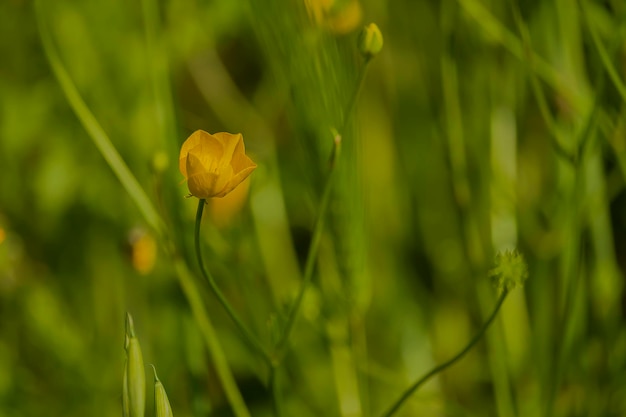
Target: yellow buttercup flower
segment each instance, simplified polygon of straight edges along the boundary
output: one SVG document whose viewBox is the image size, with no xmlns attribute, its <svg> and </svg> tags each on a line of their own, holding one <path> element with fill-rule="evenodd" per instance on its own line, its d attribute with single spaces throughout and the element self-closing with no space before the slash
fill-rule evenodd
<svg viewBox="0 0 626 417">
<path fill-rule="evenodd" d="M 355 29 L 360 23 L 362 16 L 362 9 L 358 0 L 305 0 L 305 6 L 310 17 L 317 25 L 326 27 L 333 33 L 339 35 L 343 35 L 348 33 Z"/>
<path fill-rule="evenodd" d="M 179 163 L 179 169 L 186 178 L 191 195 L 201 199 L 207 199 L 213 197 L 223 197 L 245 180 L 257 166 L 245 153 L 243 138 L 241 134 L 220 133 L 210 134 L 202 130 L 196 130 L 183 144 L 180 152 Z"/>
</svg>

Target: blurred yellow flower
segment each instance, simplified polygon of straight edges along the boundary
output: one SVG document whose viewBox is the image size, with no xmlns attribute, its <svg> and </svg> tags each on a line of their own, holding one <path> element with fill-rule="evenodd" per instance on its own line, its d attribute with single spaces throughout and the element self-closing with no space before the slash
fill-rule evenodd
<svg viewBox="0 0 626 417">
<path fill-rule="evenodd" d="M 229 226 L 237 219 L 239 214 L 242 210 L 248 198 L 250 183 L 250 178 L 249 177 L 230 193 L 223 198 L 217 199 L 211 199 L 209 203 L 209 212 L 214 224 L 219 228 L 224 228 Z"/>
<path fill-rule="evenodd" d="M 346 34 L 352 31 L 360 24 L 362 16 L 362 11 L 361 6 L 358 0 L 305 0 L 305 5 L 309 15 L 314 22 L 321 26 L 326 26 L 332 32 L 338 35 Z"/>
<path fill-rule="evenodd" d="M 130 246 L 130 253 L 132 265 L 136 271 L 143 275 L 146 275 L 152 271 L 156 262 L 157 252 L 157 243 L 154 237 L 143 229 L 137 228 L 130 231 L 128 239 Z"/>
<path fill-rule="evenodd" d="M 210 134 L 202 130 L 197 130 L 183 143 L 179 158 L 179 169 L 186 179 L 190 193 L 197 198 L 206 199 L 213 197 L 223 197 L 245 180 L 257 166 L 245 153 L 243 138 L 241 134 L 220 133 Z"/>
</svg>

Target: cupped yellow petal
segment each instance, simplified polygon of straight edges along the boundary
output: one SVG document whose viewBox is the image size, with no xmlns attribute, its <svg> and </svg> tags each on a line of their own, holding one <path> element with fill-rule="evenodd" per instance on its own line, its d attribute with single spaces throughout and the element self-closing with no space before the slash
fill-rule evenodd
<svg viewBox="0 0 626 417">
<path fill-rule="evenodd" d="M 217 167 L 213 170 L 207 169 L 204 164 L 203 158 L 198 157 L 191 151 L 188 155 L 186 168 L 188 175 L 188 187 L 191 194 L 196 197 L 205 199 L 213 197 L 220 193 L 226 186 L 229 180 L 232 176 L 232 168 L 229 166 L 223 166 Z"/>
<path fill-rule="evenodd" d="M 217 197 L 223 197 L 234 189 L 249 176 L 256 167 L 256 165 L 247 168 L 233 175 L 232 175 L 230 179 L 221 192 L 215 195 Z"/>
<path fill-rule="evenodd" d="M 182 145 L 179 157 L 179 170 L 186 178 L 188 177 L 187 166 L 187 156 L 191 150 L 200 145 L 204 145 L 203 152 L 217 160 L 221 160 L 224 153 L 224 147 L 222 141 L 203 130 L 197 130 L 189 136 L 187 140 Z"/>
<path fill-rule="evenodd" d="M 233 157 L 234 153 L 239 146 L 243 144 L 243 137 L 240 133 L 238 134 L 232 134 L 225 132 L 220 132 L 213 134 L 221 143 L 224 150 L 222 157 L 222 162 L 229 164 Z"/>
<path fill-rule="evenodd" d="M 257 166 L 245 153 L 245 148 L 243 140 L 238 142 L 233 154 L 231 162 L 231 166 L 233 167 L 233 172 L 236 174 L 246 169 L 251 168 L 256 168 Z"/>
</svg>

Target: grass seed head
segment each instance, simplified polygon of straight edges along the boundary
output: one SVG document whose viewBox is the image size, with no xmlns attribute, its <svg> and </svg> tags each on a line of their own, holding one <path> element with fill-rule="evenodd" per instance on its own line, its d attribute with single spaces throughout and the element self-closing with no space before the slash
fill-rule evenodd
<svg viewBox="0 0 626 417">
<path fill-rule="evenodd" d="M 144 417 L 145 411 L 145 372 L 142 353 L 139 342 L 135 335 L 133 320 L 131 316 L 127 312 L 126 323 L 125 347 L 127 355 L 127 362 L 125 367 L 123 400 L 127 401 L 128 407 L 124 406 L 126 411 L 127 408 L 129 417 Z"/>
<path fill-rule="evenodd" d="M 155 411 L 156 417 L 173 417 L 173 413 L 165 390 L 163 385 L 158 378 L 155 367 L 151 365 L 153 367 L 155 383 L 154 390 Z"/>
</svg>

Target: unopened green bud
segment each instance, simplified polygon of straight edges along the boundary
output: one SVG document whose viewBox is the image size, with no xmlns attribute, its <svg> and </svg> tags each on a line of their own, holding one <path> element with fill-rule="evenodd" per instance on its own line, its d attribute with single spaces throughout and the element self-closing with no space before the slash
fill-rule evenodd
<svg viewBox="0 0 626 417">
<path fill-rule="evenodd" d="M 516 250 L 507 250 L 503 252 L 498 252 L 495 258 L 495 265 L 490 271 L 490 275 L 494 280 L 499 292 L 505 291 L 509 291 L 517 287 L 522 287 L 528 276 L 528 268 L 525 260 L 522 254 Z"/>
<path fill-rule="evenodd" d="M 163 385 L 158 378 L 154 365 L 152 365 L 154 373 L 155 384 L 154 389 L 155 413 L 156 417 L 173 417 L 173 413 L 165 390 Z"/>
<path fill-rule="evenodd" d="M 127 403 L 123 405 L 124 410 L 128 412 L 129 417 L 144 417 L 145 411 L 145 372 L 142 354 L 139 342 L 135 334 L 134 326 L 132 318 L 127 312 L 126 321 L 125 348 L 127 356 L 127 362 L 125 367 L 125 371 L 123 389 L 123 402 Z"/>
<path fill-rule="evenodd" d="M 380 52 L 383 46 L 383 37 L 378 27 L 375 23 L 371 23 L 364 27 L 360 34 L 358 42 L 359 48 L 361 52 L 368 60 Z"/>
</svg>

